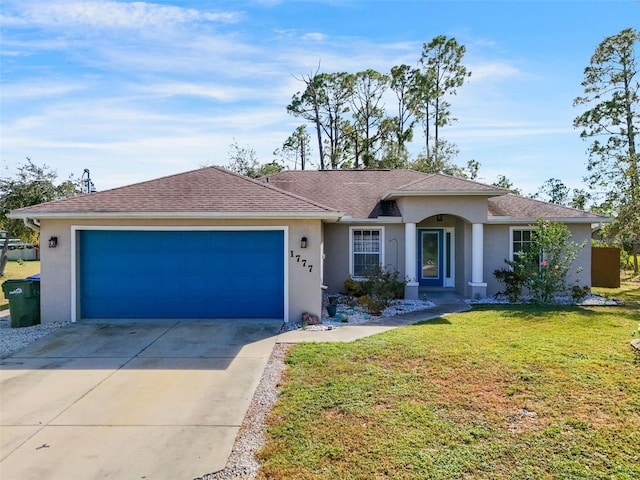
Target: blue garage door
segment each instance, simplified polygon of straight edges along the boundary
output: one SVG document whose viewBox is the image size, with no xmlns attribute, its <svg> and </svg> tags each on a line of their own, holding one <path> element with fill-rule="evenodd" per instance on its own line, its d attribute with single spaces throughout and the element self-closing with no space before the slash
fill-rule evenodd
<svg viewBox="0 0 640 480">
<path fill-rule="evenodd" d="M 79 232 L 79 292 L 80 318 L 284 318 L 284 234 L 283 230 L 233 231 L 160 231 L 86 230 Z"/>
</svg>

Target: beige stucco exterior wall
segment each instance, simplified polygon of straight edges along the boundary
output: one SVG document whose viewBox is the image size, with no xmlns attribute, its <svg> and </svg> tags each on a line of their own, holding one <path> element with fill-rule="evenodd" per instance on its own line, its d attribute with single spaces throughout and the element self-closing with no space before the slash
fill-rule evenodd
<svg viewBox="0 0 640 480">
<path fill-rule="evenodd" d="M 330 293 L 344 292 L 344 281 L 349 277 L 350 233 L 350 227 L 363 228 L 384 228 L 384 267 L 393 271 L 398 271 L 402 279 L 405 275 L 404 268 L 404 258 L 405 254 L 404 243 L 404 224 L 384 224 L 360 223 L 346 224 L 326 223 L 324 227 L 325 250 L 324 283 Z"/>
<path fill-rule="evenodd" d="M 70 321 L 72 313 L 72 269 L 76 262 L 72 260 L 72 226 L 191 227 L 216 227 L 233 226 L 242 227 L 261 226 L 288 227 L 286 260 L 287 264 L 288 288 L 288 320 L 297 321 L 303 312 L 309 312 L 317 315 L 321 314 L 322 301 L 321 288 L 322 281 L 321 272 L 322 229 L 320 220 L 187 220 L 138 219 L 102 220 L 41 220 L 41 237 L 44 243 L 41 252 L 41 314 L 43 323 Z M 58 247 L 53 249 L 45 247 L 50 236 L 58 236 Z M 300 241 L 304 235 L 308 240 L 308 248 L 301 250 Z M 306 268 L 295 258 L 299 253 L 307 261 Z M 313 265 L 313 269 L 309 273 L 308 265 Z M 248 300 L 252 292 L 247 292 Z M 295 257 L 289 256 L 292 250 Z"/>
<path fill-rule="evenodd" d="M 491 296 L 505 289 L 493 276 L 493 272 L 497 269 L 505 267 L 504 259 L 509 258 L 510 225 L 485 225 L 484 230 L 484 242 L 485 246 L 491 246 L 491 248 L 485 248 L 484 259 L 484 279 L 487 284 L 487 295 Z"/>
<path fill-rule="evenodd" d="M 349 274 L 349 225 L 331 223 L 323 225 L 324 233 L 324 284 L 327 288 L 328 292 L 335 293 L 343 291 L 343 283 Z"/>
<path fill-rule="evenodd" d="M 497 281 L 493 275 L 494 270 L 505 267 L 504 259 L 508 259 L 510 254 L 510 244 L 511 238 L 510 231 L 511 227 L 526 228 L 531 224 L 523 224 L 519 225 L 485 225 L 484 236 L 485 251 L 484 256 L 484 274 L 487 285 L 487 295 L 493 295 L 504 290 L 504 286 Z M 590 224 L 569 224 L 568 228 L 572 236 L 571 241 L 581 244 L 585 241 L 585 247 L 579 253 L 569 273 L 566 283 L 570 286 L 576 283 L 581 286 L 591 286 L 591 229 Z"/>
<path fill-rule="evenodd" d="M 324 282 L 330 292 L 343 292 L 343 283 L 349 274 L 349 226 L 365 227 L 380 226 L 379 224 L 324 224 L 325 252 L 325 273 Z M 417 223 L 417 228 L 455 228 L 455 291 L 467 297 L 471 296 L 471 289 L 468 284 L 471 278 L 471 245 L 472 241 L 471 224 L 458 216 L 443 214 L 443 221 L 438 223 L 435 217 L 426 218 Z M 484 224 L 483 280 L 487 283 L 487 295 L 493 295 L 503 289 L 493 276 L 493 271 L 504 266 L 504 259 L 509 257 L 510 239 L 510 225 Z M 590 267 L 590 225 L 586 224 L 568 225 L 575 242 L 580 243 L 586 240 L 587 245 L 579 254 L 575 262 L 568 280 L 570 286 L 576 282 L 580 285 L 590 285 L 591 274 Z M 392 267 L 397 264 L 397 269 L 404 277 L 404 224 L 385 224 L 385 265 Z M 577 268 L 582 268 L 581 273 L 576 273 Z M 526 227 L 530 224 L 523 224 L 519 227 Z M 396 242 L 399 247 L 396 256 Z"/>
<path fill-rule="evenodd" d="M 405 245 L 404 236 L 405 238 L 404 224 L 389 224 L 385 226 L 385 258 L 384 267 L 391 271 L 398 271 L 400 278 L 405 278 Z"/>
<path fill-rule="evenodd" d="M 578 224 L 569 226 L 572 236 L 572 241 L 581 244 L 584 242 L 584 247 L 579 253 L 574 263 L 574 267 L 571 275 L 568 279 L 569 284 L 577 283 L 580 286 L 591 286 L 591 224 Z M 583 270 L 579 273 L 575 273 L 577 267 Z"/>
<path fill-rule="evenodd" d="M 484 223 L 487 219 L 487 201 L 485 197 L 471 196 L 430 196 L 426 197 L 406 197 L 398 199 L 397 203 L 402 213 L 403 221 L 407 223 L 420 223 L 425 219 L 440 214 L 447 214 L 457 216 L 471 223 Z"/>
</svg>

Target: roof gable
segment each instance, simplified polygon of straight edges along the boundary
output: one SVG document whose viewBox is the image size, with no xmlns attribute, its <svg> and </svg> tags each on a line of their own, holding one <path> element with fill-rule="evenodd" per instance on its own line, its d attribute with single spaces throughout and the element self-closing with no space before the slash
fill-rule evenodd
<svg viewBox="0 0 640 480">
<path fill-rule="evenodd" d="M 602 222 L 611 221 L 608 217 L 600 216 L 583 211 L 515 195 L 502 188 L 444 174 L 430 174 L 409 170 L 335 170 L 313 171 L 285 171 L 263 179 L 280 188 L 326 204 L 350 217 L 363 219 L 381 216 L 402 216 L 394 199 L 406 196 L 458 196 L 473 195 L 487 199 L 488 211 L 488 221 L 493 222 L 529 222 L 541 217 L 579 223 Z"/>
<path fill-rule="evenodd" d="M 209 167 L 100 192 L 77 196 L 24 208 L 12 212 L 12 216 L 25 217 L 104 215 L 111 214 L 120 216 L 125 215 L 211 216 L 226 215 L 248 216 L 252 215 L 261 216 L 291 216 L 298 215 L 312 217 L 339 216 L 338 212 L 315 201 L 300 197 L 294 193 L 280 190 L 272 186 L 229 171 L 220 167 Z"/>
<path fill-rule="evenodd" d="M 416 195 L 426 196 L 429 195 L 499 195 L 507 193 L 508 190 L 498 187 L 466 179 L 443 174 L 436 173 L 434 174 L 427 174 L 423 177 L 407 184 L 394 188 L 392 192 L 387 193 L 383 198 L 393 198 L 401 196 Z"/>
<path fill-rule="evenodd" d="M 507 190 L 443 174 L 428 174 L 411 170 L 399 169 L 397 170 L 358 170 L 286 171 L 265 178 L 271 185 L 326 204 L 353 218 L 375 218 L 379 216 L 395 216 L 400 217 L 401 213 L 393 200 L 402 196 L 423 195 L 478 195 L 486 197 L 508 192 Z"/>
</svg>

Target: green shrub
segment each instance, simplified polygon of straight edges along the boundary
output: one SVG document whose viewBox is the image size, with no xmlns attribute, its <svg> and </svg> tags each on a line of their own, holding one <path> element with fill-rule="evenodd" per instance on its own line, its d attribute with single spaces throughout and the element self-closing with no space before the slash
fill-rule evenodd
<svg viewBox="0 0 640 480">
<path fill-rule="evenodd" d="M 590 287 L 586 286 L 582 286 L 574 285 L 571 289 L 572 296 L 573 300 L 577 302 L 578 301 L 587 296 L 590 292 Z"/>
<path fill-rule="evenodd" d="M 499 281 L 504 284 L 505 288 L 504 294 L 506 295 L 511 303 L 517 302 L 528 282 L 529 276 L 525 267 L 522 263 L 505 260 L 509 267 L 495 270 L 493 273 L 494 277 Z"/>
<path fill-rule="evenodd" d="M 546 221 L 539 219 L 537 223 L 537 229 L 533 231 L 532 238 L 536 250 L 541 253 L 541 261 L 538 269 L 532 274 L 530 289 L 535 299 L 543 303 L 550 303 L 554 293 L 567 291 L 566 279 L 569 271 L 580 250 L 584 247 L 585 243 L 579 244 L 570 240 L 571 234 L 566 224 Z"/>
<path fill-rule="evenodd" d="M 363 295 L 365 296 L 360 297 L 360 304 L 365 307 L 370 314 L 377 316 L 381 314 L 384 309 L 388 306 L 390 302 L 386 299 L 374 298 L 368 295 Z"/>
<path fill-rule="evenodd" d="M 535 229 L 532 233 L 532 245 L 530 250 L 513 261 L 505 260 L 509 268 L 505 268 L 494 271 L 494 276 L 505 285 L 507 294 L 511 302 L 515 302 L 522 292 L 523 288 L 527 288 L 536 302 L 545 303 L 550 303 L 555 293 L 565 292 L 568 290 L 566 281 L 568 273 L 579 251 L 584 247 L 585 243 L 579 244 L 570 240 L 572 235 L 565 224 L 538 219 Z"/>
<path fill-rule="evenodd" d="M 360 282 L 363 294 L 375 297 L 387 297 L 391 300 L 404 298 L 404 289 L 406 285 L 406 280 L 400 279 L 398 271 L 389 271 L 379 266 L 375 266 L 368 270 L 366 279 Z"/>
<path fill-rule="evenodd" d="M 360 282 L 363 293 L 370 300 L 366 300 L 366 306 L 370 313 L 375 314 L 379 314 L 385 308 L 390 305 L 393 300 L 403 298 L 406 281 L 401 279 L 397 271 L 388 271 L 381 267 L 377 266 L 371 268 L 368 273 L 366 279 Z"/>
<path fill-rule="evenodd" d="M 344 287 L 346 292 L 349 296 L 356 297 L 361 297 L 364 293 L 362 287 L 362 283 L 353 279 L 352 277 L 348 277 L 344 282 Z"/>
</svg>

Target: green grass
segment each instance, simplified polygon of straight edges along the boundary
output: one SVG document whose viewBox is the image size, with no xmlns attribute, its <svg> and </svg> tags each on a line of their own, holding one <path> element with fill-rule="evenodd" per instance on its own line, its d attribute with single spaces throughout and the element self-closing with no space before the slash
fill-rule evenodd
<svg viewBox="0 0 640 480">
<path fill-rule="evenodd" d="M 288 368 L 280 399 L 269 416 L 267 442 L 258 455 L 261 462 L 259 478 L 266 479 L 566 479 L 640 479 L 640 360 L 628 343 L 640 320 L 638 309 L 626 307 L 590 308 L 566 307 L 513 306 L 509 307 L 486 307 L 413 326 L 404 327 L 348 344 L 302 344 L 292 348 L 287 357 Z"/>
<path fill-rule="evenodd" d="M 615 289 L 611 288 L 605 288 L 595 287 L 592 289 L 593 293 L 597 293 L 606 297 L 614 297 L 623 299 L 628 306 L 640 309 L 640 282 L 622 281 L 621 282 L 620 288 Z"/>
<path fill-rule="evenodd" d="M 40 261 L 27 261 L 21 262 L 13 261 L 9 261 L 6 266 L 3 277 L 0 278 L 0 282 L 3 282 L 8 279 L 22 279 L 40 272 Z M 0 311 L 8 308 L 8 303 L 2 291 L 0 291 Z"/>
</svg>

